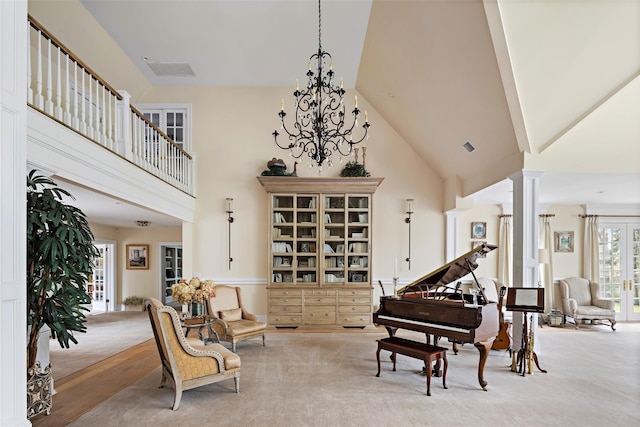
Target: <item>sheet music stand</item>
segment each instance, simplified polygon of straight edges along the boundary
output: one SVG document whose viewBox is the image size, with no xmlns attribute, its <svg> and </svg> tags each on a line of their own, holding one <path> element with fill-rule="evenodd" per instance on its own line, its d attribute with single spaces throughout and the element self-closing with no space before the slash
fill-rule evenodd
<svg viewBox="0 0 640 427">
<path fill-rule="evenodd" d="M 542 373 L 548 372 L 540 367 L 537 355 L 533 349 L 533 335 L 529 336 L 529 331 L 527 323 L 527 313 L 544 313 L 544 288 L 518 288 L 510 287 L 507 292 L 506 310 L 514 312 L 523 312 L 523 329 L 521 345 L 517 355 L 513 355 L 512 367 L 511 371 L 521 373 L 524 377 L 526 372 L 525 366 L 528 364 L 528 373 L 533 376 L 533 362 Z M 532 322 L 532 314 L 530 320 Z"/>
</svg>

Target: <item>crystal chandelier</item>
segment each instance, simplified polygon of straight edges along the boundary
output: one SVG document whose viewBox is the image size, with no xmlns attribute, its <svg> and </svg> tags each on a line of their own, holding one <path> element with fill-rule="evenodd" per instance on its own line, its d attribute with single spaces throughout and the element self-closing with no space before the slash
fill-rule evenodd
<svg viewBox="0 0 640 427">
<path fill-rule="evenodd" d="M 318 20 L 319 24 L 318 51 L 310 57 L 307 74 L 308 84 L 302 89 L 296 80 L 296 89 L 293 93 L 295 100 L 295 122 L 290 129 L 285 123 L 286 112 L 283 99 L 278 114 L 281 120 L 281 128 L 286 134 L 284 143 L 278 141 L 279 133 L 276 129 L 273 133 L 276 145 L 280 148 L 288 150 L 291 157 L 298 159 L 305 153 L 309 156 L 309 168 L 316 164 L 321 175 L 324 162 L 329 168 L 333 163 L 331 156 L 336 151 L 342 163 L 342 157 L 351 154 L 354 146 L 367 138 L 369 124 L 366 110 L 364 114 L 364 123 L 358 137 L 354 137 L 354 129 L 358 127 L 358 119 L 361 112 L 358 108 L 356 95 L 354 102 L 354 108 L 351 113 L 353 120 L 350 125 L 345 124 L 345 107 L 343 97 L 345 93 L 342 80 L 338 85 L 333 82 L 334 73 L 331 55 L 321 49 L 321 4 L 318 0 Z"/>
</svg>

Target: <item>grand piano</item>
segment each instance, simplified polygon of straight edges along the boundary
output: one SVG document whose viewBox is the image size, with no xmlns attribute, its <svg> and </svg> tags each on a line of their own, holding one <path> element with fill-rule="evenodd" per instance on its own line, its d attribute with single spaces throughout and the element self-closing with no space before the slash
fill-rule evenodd
<svg viewBox="0 0 640 427">
<path fill-rule="evenodd" d="M 427 341 L 432 334 L 436 340 L 440 337 L 446 337 L 454 343 L 472 343 L 479 351 L 478 380 L 482 389 L 486 391 L 487 383 L 484 379 L 484 368 L 492 343 L 499 331 L 499 313 L 496 301 L 488 301 L 473 272 L 478 266 L 476 261 L 498 247 L 493 245 L 482 244 L 469 252 L 398 290 L 397 295 L 381 296 L 379 310 L 372 315 L 374 323 L 385 326 L 390 336 L 394 336 L 398 328 L 406 329 L 425 333 Z M 474 278 L 469 292 L 464 293 L 458 281 L 471 272 Z"/>
</svg>

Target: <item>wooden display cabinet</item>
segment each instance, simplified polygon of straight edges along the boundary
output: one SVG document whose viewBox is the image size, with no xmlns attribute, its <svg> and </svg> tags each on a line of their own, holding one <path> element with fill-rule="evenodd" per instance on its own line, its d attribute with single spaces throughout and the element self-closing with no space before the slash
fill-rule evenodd
<svg viewBox="0 0 640 427">
<path fill-rule="evenodd" d="M 307 178 L 285 177 L 257 177 L 269 195 L 269 215 L 268 260 L 269 268 L 268 291 L 268 323 L 270 327 L 292 327 L 315 328 L 340 327 L 364 327 L 372 325 L 371 245 L 372 203 L 373 195 L 383 178 Z"/>
</svg>

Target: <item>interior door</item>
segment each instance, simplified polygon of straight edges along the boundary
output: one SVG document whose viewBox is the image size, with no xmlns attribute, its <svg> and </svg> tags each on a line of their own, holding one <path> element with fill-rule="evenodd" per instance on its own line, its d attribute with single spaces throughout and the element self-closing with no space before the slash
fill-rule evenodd
<svg viewBox="0 0 640 427">
<path fill-rule="evenodd" d="M 602 297 L 614 300 L 616 308 L 616 319 L 620 321 L 627 321 L 640 320 L 640 221 L 632 222 L 600 222 L 600 278 Z"/>
<path fill-rule="evenodd" d="M 89 284 L 88 289 L 92 304 L 91 311 L 107 311 L 106 299 L 107 300 L 105 281 L 105 254 L 107 249 L 105 244 L 96 244 L 99 254 L 99 256 L 94 259 L 93 280 Z"/>
</svg>

